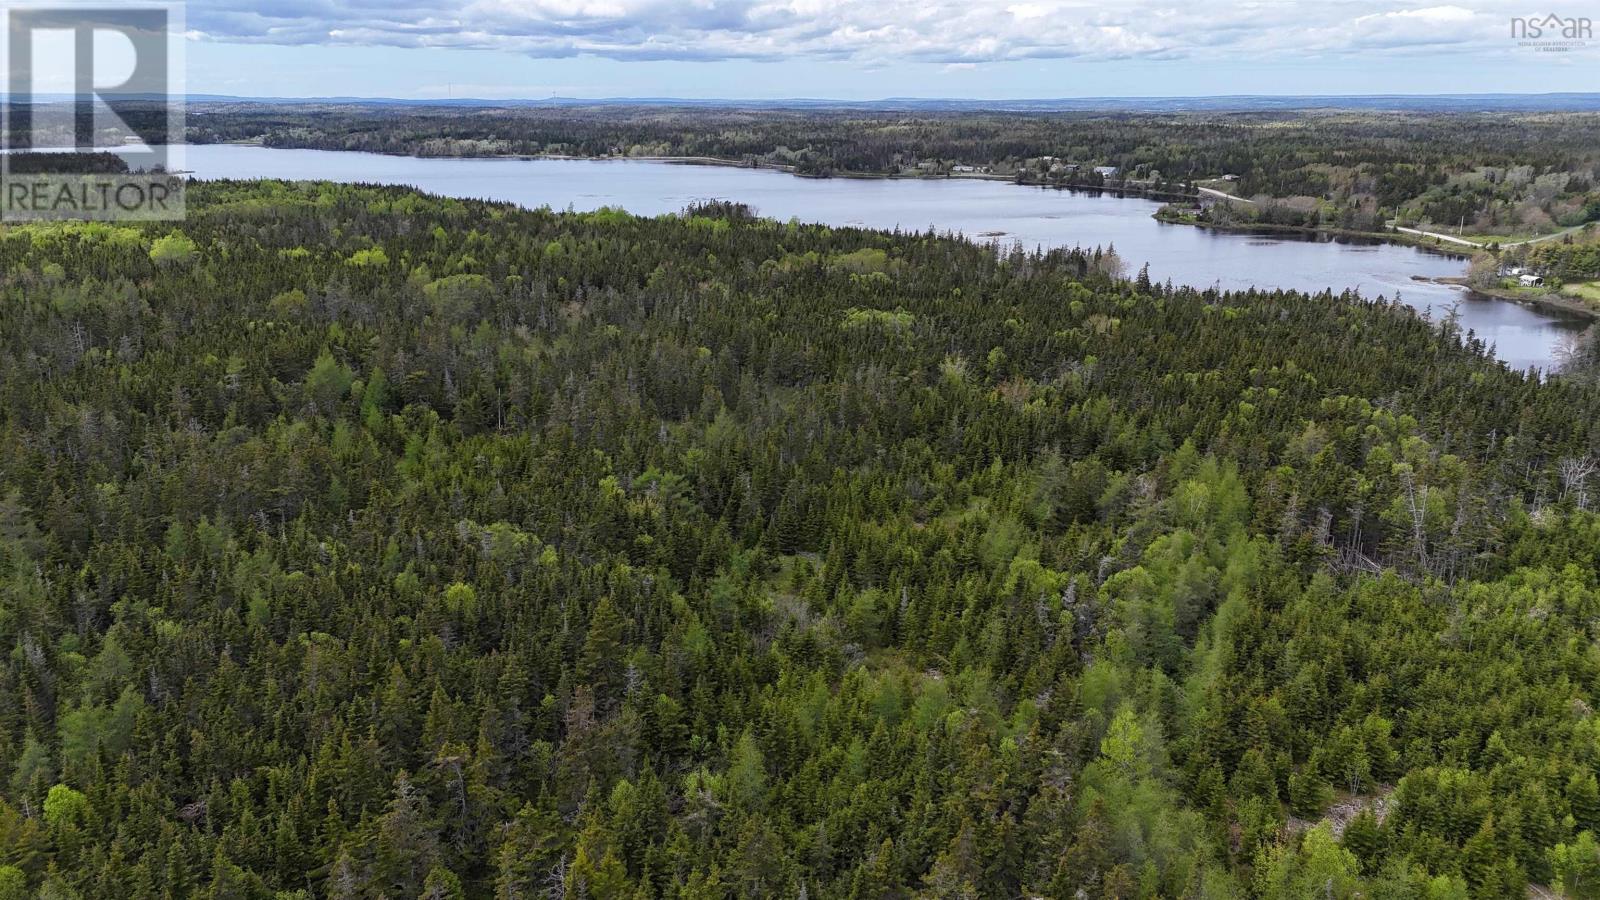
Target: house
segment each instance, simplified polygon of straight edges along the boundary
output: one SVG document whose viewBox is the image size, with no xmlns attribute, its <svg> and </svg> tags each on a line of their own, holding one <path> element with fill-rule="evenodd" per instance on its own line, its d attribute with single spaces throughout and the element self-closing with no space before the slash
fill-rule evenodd
<svg viewBox="0 0 1600 900">
<path fill-rule="evenodd" d="M 970 165 L 955 165 L 951 167 L 951 172 L 955 174 L 971 174 L 977 172 L 977 168 Z"/>
<path fill-rule="evenodd" d="M 1541 276 L 1530 274 L 1522 274 L 1518 276 L 1520 285 L 1524 287 L 1532 287 L 1541 286 L 1545 283 Z"/>
<path fill-rule="evenodd" d="M 1239 175 L 1228 173 L 1221 176 L 1221 180 L 1228 182 L 1237 182 L 1239 179 Z"/>
<path fill-rule="evenodd" d="M 1119 173 L 1119 167 L 1115 166 L 1096 166 L 1093 170 L 1095 174 L 1108 178 L 1116 177 Z"/>
</svg>

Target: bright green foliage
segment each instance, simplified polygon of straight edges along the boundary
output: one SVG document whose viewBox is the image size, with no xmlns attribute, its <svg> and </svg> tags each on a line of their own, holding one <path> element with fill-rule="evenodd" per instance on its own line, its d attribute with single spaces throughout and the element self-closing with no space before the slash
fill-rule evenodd
<svg viewBox="0 0 1600 900">
<path fill-rule="evenodd" d="M 1583 900 L 1600 896 L 1600 848 L 1591 832 L 1583 831 L 1572 842 L 1559 844 L 1550 850 L 1550 859 L 1555 878 L 1555 884 L 1565 895 Z"/>
<path fill-rule="evenodd" d="M 1336 841 L 1328 826 L 1324 823 L 1304 834 L 1299 850 L 1283 844 L 1264 850 L 1264 857 L 1257 865 L 1257 891 L 1260 896 L 1274 898 L 1324 898 L 1335 899 L 1363 897 L 1356 858 Z"/>
<path fill-rule="evenodd" d="M 383 267 L 389 265 L 389 257 L 382 247 L 378 247 L 360 249 L 350 255 L 347 261 L 349 265 L 360 268 L 365 267 Z"/>
<path fill-rule="evenodd" d="M 51 788 L 44 802 L 43 809 L 44 820 L 54 829 L 78 829 L 88 824 L 91 813 L 90 803 L 84 794 L 64 784 L 57 784 Z"/>
<path fill-rule="evenodd" d="M 0 865 L 0 900 L 28 900 L 27 879 L 24 871 L 12 865 Z"/>
<path fill-rule="evenodd" d="M 335 360 L 331 352 L 325 350 L 318 357 L 305 378 L 305 390 L 308 400 L 318 405 L 323 410 L 332 411 L 343 398 L 347 395 L 354 380 L 354 375 L 344 366 Z"/>
<path fill-rule="evenodd" d="M 197 252 L 197 244 L 181 231 L 175 231 L 158 238 L 153 242 L 149 251 L 149 258 L 158 265 L 171 266 L 187 264 L 193 261 Z"/>
</svg>

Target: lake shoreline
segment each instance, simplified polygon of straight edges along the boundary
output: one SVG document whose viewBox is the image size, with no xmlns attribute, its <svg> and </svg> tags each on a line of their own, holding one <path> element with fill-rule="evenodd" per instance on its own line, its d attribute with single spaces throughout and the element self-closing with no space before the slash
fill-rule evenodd
<svg viewBox="0 0 1600 900">
<path fill-rule="evenodd" d="M 1498 300 L 1520 304 L 1544 312 L 1585 318 L 1592 322 L 1600 322 L 1600 309 L 1582 299 L 1554 293 L 1528 294 L 1501 288 L 1484 288 L 1469 285 L 1465 276 L 1445 276 L 1429 278 L 1413 276 L 1414 280 L 1430 283 L 1463 287 L 1472 292 Z"/>
<path fill-rule="evenodd" d="M 1191 216 L 1158 213 L 1152 217 L 1165 224 L 1184 225 L 1228 234 L 1259 235 L 1282 234 L 1355 239 L 1412 248 L 1463 261 L 1471 260 L 1471 254 L 1463 249 L 1456 249 L 1439 242 L 1391 231 L 1379 232 L 1323 226 L 1300 226 L 1268 223 L 1224 224 L 1201 221 Z"/>
<path fill-rule="evenodd" d="M 770 171 L 818 181 L 834 179 L 872 181 L 894 180 L 915 181 L 982 181 L 1008 183 L 1021 187 L 1123 196 L 1144 197 L 1159 200 L 1196 200 L 1196 196 L 1179 192 L 1155 190 L 1134 184 L 1111 185 L 1053 184 L 1017 180 L 1017 176 L 991 173 L 969 173 L 932 175 L 917 173 L 882 173 L 842 171 L 815 174 L 799 172 L 796 166 L 769 162 L 741 160 L 710 156 L 593 156 L 551 153 L 529 154 L 494 154 L 463 156 L 428 156 L 397 151 L 373 150 L 340 150 L 319 147 L 269 145 L 257 139 L 193 144 L 187 146 L 235 146 L 290 150 L 322 150 L 326 152 L 359 152 L 391 157 L 424 160 L 508 160 L 527 161 L 550 160 L 598 162 L 644 162 Z"/>
<path fill-rule="evenodd" d="M 267 147 L 256 141 L 192 144 L 188 164 L 198 178 L 272 178 L 408 185 L 424 192 L 561 210 L 622 209 L 641 217 L 673 216 L 706 197 L 745 202 L 763 218 L 870 230 L 950 233 L 977 242 L 1038 249 L 1113 247 L 1132 272 L 1147 264 L 1153 279 L 1217 290 L 1355 291 L 1364 297 L 1393 297 L 1435 320 L 1468 296 L 1460 285 L 1431 279 L 1465 275 L 1464 253 L 1390 235 L 1278 227 L 1167 228 L 1159 191 L 1136 184 L 1119 188 L 1025 184 L 1040 191 L 1014 191 L 1015 178 L 979 173 L 943 177 L 883 176 L 821 178 L 806 184 L 777 176 L 786 170 L 717 158 L 572 157 L 515 155 L 454 157 Z M 1497 357 L 1515 366 L 1548 367 L 1563 334 L 1588 326 L 1591 318 L 1564 309 L 1557 315 L 1542 313 L 1531 304 L 1473 295 L 1464 312 L 1475 333 L 1492 336 Z M 977 183 L 958 188 L 942 183 L 963 180 Z M 634 162 L 635 166 L 602 166 L 602 162 Z"/>
<path fill-rule="evenodd" d="M 391 157 L 424 160 L 506 160 L 529 161 L 550 160 L 600 162 L 643 162 L 770 171 L 810 180 L 913 181 L 983 181 L 1009 183 L 1016 186 L 1069 192 L 1146 198 L 1154 200 L 1195 201 L 1199 196 L 1178 192 L 1155 190 L 1137 185 L 1100 186 L 1019 181 L 1016 176 L 986 173 L 931 175 L 908 173 L 880 173 L 836 171 L 823 174 L 801 173 L 794 165 L 708 156 L 593 156 L 551 153 L 529 154 L 493 154 L 470 156 L 431 156 L 395 151 L 371 150 L 329 150 L 326 152 L 362 152 Z M 1187 216 L 1164 216 L 1159 212 L 1153 217 L 1167 224 L 1184 224 L 1230 234 L 1298 234 L 1361 239 L 1430 251 L 1451 258 L 1470 259 L 1470 253 L 1450 248 L 1439 241 L 1393 231 L 1377 232 L 1319 226 L 1315 227 L 1259 223 L 1244 225 L 1226 225 L 1199 221 Z M 328 148 L 268 145 L 257 139 L 190 145 L 195 146 L 247 146 L 269 149 L 324 150 Z"/>
<path fill-rule="evenodd" d="M 1053 184 L 1019 180 L 1013 175 L 985 173 L 930 175 L 906 173 L 872 173 L 839 171 L 822 174 L 800 173 L 794 166 L 756 161 L 752 162 L 705 156 L 676 156 L 604 157 L 563 154 L 538 154 L 459 158 L 504 158 L 530 160 L 635 161 L 766 170 L 785 173 L 800 178 L 822 180 L 837 178 L 852 180 L 971 181 L 1004 182 L 1024 187 L 1082 193 L 1140 197 L 1156 200 L 1198 201 L 1198 195 L 1152 189 L 1136 185 L 1109 185 Z M 1451 247 L 1438 239 L 1390 230 L 1379 232 L 1323 226 L 1299 226 L 1265 223 L 1230 225 L 1202 222 L 1184 216 L 1163 216 L 1158 212 L 1154 218 L 1168 224 L 1184 224 L 1230 234 L 1294 234 L 1361 239 L 1424 250 L 1454 259 L 1470 260 L 1471 252 Z"/>
</svg>

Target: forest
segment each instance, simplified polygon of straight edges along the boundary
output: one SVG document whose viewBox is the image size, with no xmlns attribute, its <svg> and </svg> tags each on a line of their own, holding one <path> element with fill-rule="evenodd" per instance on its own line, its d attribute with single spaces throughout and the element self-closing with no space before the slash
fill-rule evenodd
<svg viewBox="0 0 1600 900">
<path fill-rule="evenodd" d="M 480 107 L 200 102 L 190 106 L 187 134 L 193 143 L 251 141 L 273 146 L 438 156 L 560 155 L 590 158 L 689 157 L 782 168 L 806 176 L 857 175 L 924 177 L 979 175 L 1061 187 L 1130 189 L 1193 199 L 1201 185 L 1258 201 L 1208 206 L 1199 220 L 1214 226 L 1278 226 L 1382 232 L 1389 223 L 1446 227 L 1484 236 L 1537 234 L 1600 220 L 1600 150 L 1593 138 L 1600 114 L 1581 112 L 1495 112 L 1310 109 L 1301 111 L 1069 112 L 882 109 L 808 107 L 733 108 L 611 105 Z M 1116 167 L 1113 176 L 1095 172 L 1096 167 Z"/>
<path fill-rule="evenodd" d="M 736 204 L 706 203 L 660 218 L 529 210 L 384 188 L 274 182 L 199 182 L 183 224 L 16 224 L 0 229 L 0 897 L 21 898 L 937 898 L 1524 898 L 1534 886 L 1569 898 L 1600 898 L 1600 516 L 1600 351 L 1588 344 L 1557 377 L 1510 370 L 1452 320 L 1427 322 L 1389 297 L 1176 288 L 1127 271 L 1110 249 L 1011 253 L 929 233 L 887 233 L 763 221 Z"/>
</svg>

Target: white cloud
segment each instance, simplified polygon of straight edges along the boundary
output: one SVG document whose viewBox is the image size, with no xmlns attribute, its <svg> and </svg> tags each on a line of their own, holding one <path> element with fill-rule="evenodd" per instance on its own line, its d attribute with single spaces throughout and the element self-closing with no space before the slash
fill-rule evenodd
<svg viewBox="0 0 1600 900">
<path fill-rule="evenodd" d="M 1390 55 L 1400 52 L 1511 52 L 1509 18 L 1529 11 L 1509 2 L 1405 3 L 1388 0 L 1326 0 L 1316 3 L 1281 0 L 1229 0 L 1205 3 L 1138 0 L 1097 4 L 1084 0 L 687 0 L 402 0 L 386 5 L 380 0 L 191 0 L 187 13 L 197 32 L 210 40 L 295 44 L 350 44 L 497 49 L 543 57 L 590 55 L 620 59 L 847 59 L 870 65 L 917 61 L 951 65 L 1023 59 L 1265 59 L 1313 56 Z M 1538 8 L 1568 15 L 1591 15 L 1582 3 L 1560 0 Z"/>
<path fill-rule="evenodd" d="M 1052 7 L 1039 3 L 1023 3 L 1009 6 L 1007 10 L 1012 16 L 1020 20 L 1037 19 L 1049 16 Z"/>
</svg>

